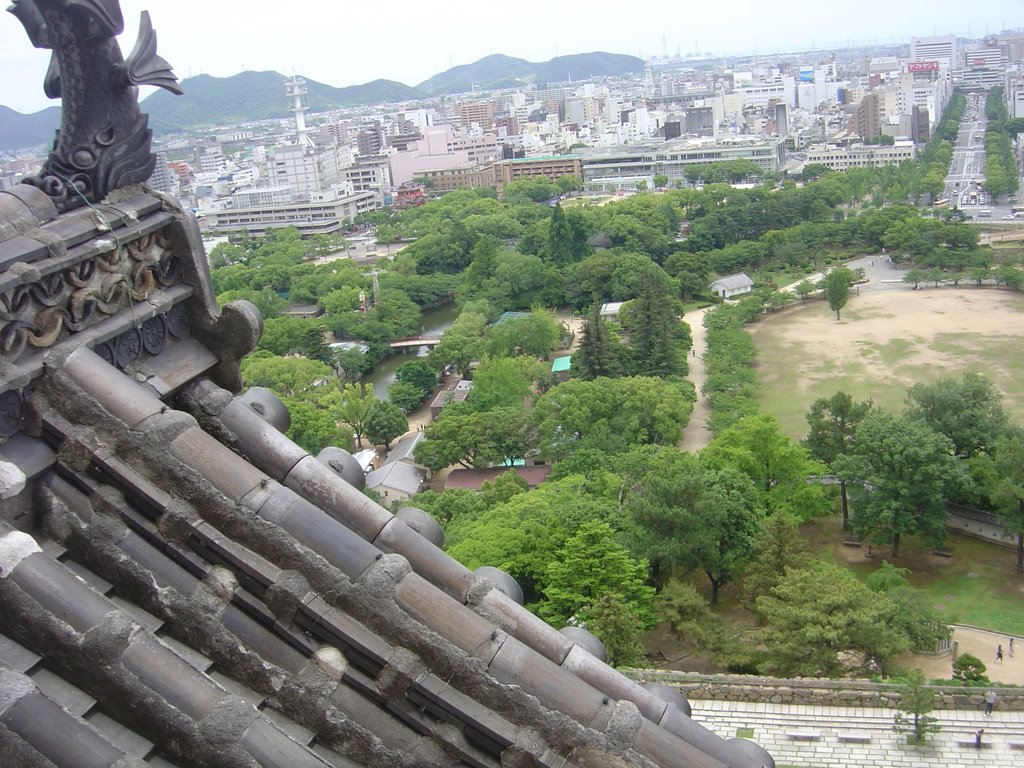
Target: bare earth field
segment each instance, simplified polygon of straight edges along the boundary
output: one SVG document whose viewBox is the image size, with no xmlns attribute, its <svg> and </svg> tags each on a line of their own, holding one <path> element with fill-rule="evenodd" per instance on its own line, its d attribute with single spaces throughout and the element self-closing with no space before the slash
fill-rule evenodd
<svg viewBox="0 0 1024 768">
<path fill-rule="evenodd" d="M 927 382 L 973 370 L 988 376 L 1005 396 L 1004 406 L 1015 421 L 1024 424 L 1024 292 L 989 288 L 924 288 L 915 291 L 909 288 L 901 290 L 866 291 L 861 295 L 852 295 L 838 322 L 823 301 L 810 302 L 765 317 L 748 327 L 757 345 L 762 410 L 777 417 L 786 433 L 801 439 L 806 433 L 805 413 L 813 400 L 845 390 L 858 400 L 872 398 L 877 405 L 893 412 L 902 409 L 907 387 L 916 382 Z"/>
</svg>

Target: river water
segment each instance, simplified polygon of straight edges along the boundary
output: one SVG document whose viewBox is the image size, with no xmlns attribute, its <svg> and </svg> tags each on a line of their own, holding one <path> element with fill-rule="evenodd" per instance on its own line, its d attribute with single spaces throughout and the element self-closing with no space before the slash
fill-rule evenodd
<svg viewBox="0 0 1024 768">
<path fill-rule="evenodd" d="M 424 357 L 429 351 L 429 347 L 419 347 L 392 355 L 380 361 L 360 382 L 372 384 L 377 398 L 386 401 L 388 388 L 394 382 L 397 369 L 403 364 L 419 356 Z M 439 338 L 447 328 L 451 326 L 458 314 L 458 310 L 454 303 L 450 303 L 422 312 L 421 336 L 429 338 Z"/>
</svg>

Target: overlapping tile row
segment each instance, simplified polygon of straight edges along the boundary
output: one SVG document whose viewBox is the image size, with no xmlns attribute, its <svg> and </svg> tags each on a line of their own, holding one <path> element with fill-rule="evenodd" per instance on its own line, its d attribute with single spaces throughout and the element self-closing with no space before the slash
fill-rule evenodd
<svg viewBox="0 0 1024 768">
<path fill-rule="evenodd" d="M 71 252 L 92 253 L 147 237 L 181 262 L 178 278 L 156 288 L 142 304 L 125 306 L 78 333 L 64 329 L 45 349 L 3 358 L 4 392 L 18 392 L 16 427 L 0 439 L 0 537 L 0 630 L 38 659 L 36 672 L 72 687 L 91 702 L 81 739 L 94 744 L 98 762 L 197 765 L 527 766 L 620 765 L 714 768 L 771 765 L 771 758 L 752 742 L 721 739 L 689 718 L 687 704 L 677 691 L 645 689 L 604 664 L 600 645 L 587 632 L 558 632 L 523 608 L 517 584 L 493 568 L 472 573 L 444 553 L 441 528 L 418 509 L 392 515 L 346 482 L 341 451 L 312 457 L 285 438 L 280 428 L 288 413 L 270 394 L 253 391 L 239 399 L 238 361 L 258 340 L 263 321 L 247 302 L 216 309 L 194 220 L 141 190 L 135 199 L 126 194 L 102 218 L 85 209 L 55 217 L 29 192 L 0 204 L 12 227 L 0 231 L 0 246 L 34 256 L 0 272 L 0 279 L 32 283 L 32 269 Z M 0 756 L 13 749 L 27 765 L 71 765 L 47 739 L 3 724 L 18 702 L 75 722 L 82 714 L 47 696 L 30 671 L 11 666 L 0 680 Z M 132 735 L 112 740 L 105 736 L 120 729 Z"/>
</svg>

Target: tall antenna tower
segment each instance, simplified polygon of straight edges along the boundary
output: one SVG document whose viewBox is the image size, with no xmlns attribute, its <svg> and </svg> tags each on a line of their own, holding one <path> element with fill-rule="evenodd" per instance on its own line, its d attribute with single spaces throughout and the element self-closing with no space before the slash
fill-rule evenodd
<svg viewBox="0 0 1024 768">
<path fill-rule="evenodd" d="M 386 274 L 387 270 L 378 269 L 375 265 L 371 270 L 372 271 L 362 274 L 365 276 L 371 276 L 374 296 L 374 304 L 379 303 L 380 297 L 380 286 L 378 277 L 382 274 Z"/>
<path fill-rule="evenodd" d="M 286 92 L 292 103 L 292 111 L 294 115 L 296 130 L 296 143 L 310 149 L 315 148 L 315 143 L 309 135 L 305 120 L 305 114 L 308 108 L 306 98 L 308 91 L 305 79 L 300 76 L 294 75 L 286 82 Z"/>
</svg>

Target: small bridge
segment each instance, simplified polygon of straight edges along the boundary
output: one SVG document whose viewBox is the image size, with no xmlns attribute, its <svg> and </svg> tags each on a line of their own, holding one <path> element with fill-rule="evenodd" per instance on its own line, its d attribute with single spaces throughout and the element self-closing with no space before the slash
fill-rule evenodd
<svg viewBox="0 0 1024 768">
<path fill-rule="evenodd" d="M 415 348 L 423 346 L 435 346 L 440 342 L 440 338 L 411 337 L 389 341 L 389 347 L 395 349 Z"/>
</svg>

